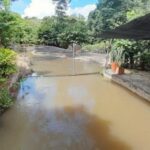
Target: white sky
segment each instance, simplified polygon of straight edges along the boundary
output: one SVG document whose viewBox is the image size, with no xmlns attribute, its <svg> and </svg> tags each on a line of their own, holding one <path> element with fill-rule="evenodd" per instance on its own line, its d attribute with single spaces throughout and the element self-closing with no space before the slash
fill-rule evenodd
<svg viewBox="0 0 150 150">
<path fill-rule="evenodd" d="M 42 18 L 46 16 L 51 16 L 55 14 L 55 6 L 53 2 L 51 1 L 53 0 L 31 0 L 31 3 L 25 8 L 24 12 L 23 17 L 27 16 L 29 17 L 33 17 Z M 89 13 L 95 9 L 96 7 L 96 5 L 94 4 L 88 4 L 90 5 L 86 5 L 82 7 L 78 7 L 74 8 L 69 7 L 68 11 L 68 15 L 81 15 L 85 17 L 86 18 L 88 17 Z"/>
</svg>

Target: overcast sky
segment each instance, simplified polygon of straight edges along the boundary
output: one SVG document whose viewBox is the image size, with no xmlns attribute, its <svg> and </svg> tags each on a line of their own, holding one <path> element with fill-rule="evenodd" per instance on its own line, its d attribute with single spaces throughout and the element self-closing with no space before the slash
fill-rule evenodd
<svg viewBox="0 0 150 150">
<path fill-rule="evenodd" d="M 42 18 L 46 16 L 51 16 L 55 14 L 55 7 L 52 1 L 53 0 L 19 0 L 15 2 L 13 2 L 12 6 L 12 10 L 22 15 L 22 16 L 35 17 Z M 96 8 L 96 4 L 98 0 L 72 0 L 72 1 L 69 8 L 67 13 L 70 15 L 80 15 L 78 14 L 85 16 L 83 17 L 87 17 L 89 13 L 90 12 Z"/>
</svg>

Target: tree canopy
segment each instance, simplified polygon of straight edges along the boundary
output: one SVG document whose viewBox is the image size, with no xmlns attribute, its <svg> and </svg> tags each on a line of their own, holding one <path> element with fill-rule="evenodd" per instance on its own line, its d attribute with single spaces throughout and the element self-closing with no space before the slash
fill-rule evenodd
<svg viewBox="0 0 150 150">
<path fill-rule="evenodd" d="M 63 47 L 67 48 L 69 44 L 75 42 L 79 44 L 86 42 L 87 42 L 87 33 L 88 29 L 87 28 L 86 23 L 83 18 L 73 17 L 66 17 L 68 16 L 64 17 L 60 20 L 57 19 L 57 17 L 48 17 L 44 18 L 41 24 L 41 26 L 39 30 L 39 38 L 41 42 L 41 43 L 49 45 L 55 45 L 53 46 Z"/>
<path fill-rule="evenodd" d="M 57 16 L 62 17 L 66 15 L 66 11 L 68 8 L 68 6 L 71 0 L 53 0 L 53 1 L 56 5 L 56 12 Z"/>
<path fill-rule="evenodd" d="M 88 18 L 88 25 L 91 31 L 93 31 L 93 33 L 95 36 L 102 31 L 107 31 L 125 23 L 137 17 L 145 14 L 149 12 L 150 0 L 129 0 L 123 1 L 125 0 L 103 0 L 101 3 L 101 0 L 98 1 L 97 8 L 92 12 L 91 12 Z"/>
<path fill-rule="evenodd" d="M 0 9 L 4 9 L 6 11 L 10 10 L 11 2 L 17 1 L 15 0 L 0 0 Z"/>
</svg>

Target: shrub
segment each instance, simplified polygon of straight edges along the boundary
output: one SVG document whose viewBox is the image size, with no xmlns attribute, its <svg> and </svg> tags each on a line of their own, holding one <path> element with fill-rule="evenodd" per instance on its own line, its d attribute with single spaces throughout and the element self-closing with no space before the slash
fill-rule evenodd
<svg viewBox="0 0 150 150">
<path fill-rule="evenodd" d="M 12 74 L 16 72 L 16 63 L 15 65 L 16 59 L 16 53 L 13 51 L 9 49 L 0 49 L 0 77 L 4 78 L 7 77 Z"/>
<path fill-rule="evenodd" d="M 123 59 L 124 63 L 124 67 L 125 66 L 128 68 L 135 69 L 146 70 L 150 70 L 150 41 L 142 41 L 144 40 L 140 41 L 118 40 L 114 40 L 113 43 L 113 50 L 118 51 L 118 50 L 121 51 L 123 50 L 124 60 Z"/>
<path fill-rule="evenodd" d="M 145 70 L 149 70 L 150 72 L 150 53 L 148 52 L 142 52 L 144 53 L 139 53 L 134 57 L 135 61 L 135 64 L 138 66 L 140 66 L 140 69 Z"/>
<path fill-rule="evenodd" d="M 9 91 L 5 88 L 1 89 L 0 90 L 0 108 L 4 108 L 4 109 L 9 107 L 13 104 L 12 99 L 12 98 L 9 93 Z"/>
<path fill-rule="evenodd" d="M 6 78 L 1 78 L 0 76 L 0 85 L 5 83 L 7 80 Z"/>
</svg>

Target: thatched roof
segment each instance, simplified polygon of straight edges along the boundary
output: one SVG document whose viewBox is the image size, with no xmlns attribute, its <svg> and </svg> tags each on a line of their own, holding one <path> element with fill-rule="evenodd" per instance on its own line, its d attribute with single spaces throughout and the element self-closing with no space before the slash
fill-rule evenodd
<svg viewBox="0 0 150 150">
<path fill-rule="evenodd" d="M 123 39 L 127 39 L 144 40 L 150 40 L 150 14 L 148 14 L 146 15 L 133 20 L 130 22 L 126 24 L 120 26 L 115 29 L 110 31 L 106 31 L 101 34 L 100 37 L 103 38 L 108 38 L 106 39 L 110 38 Z"/>
</svg>

